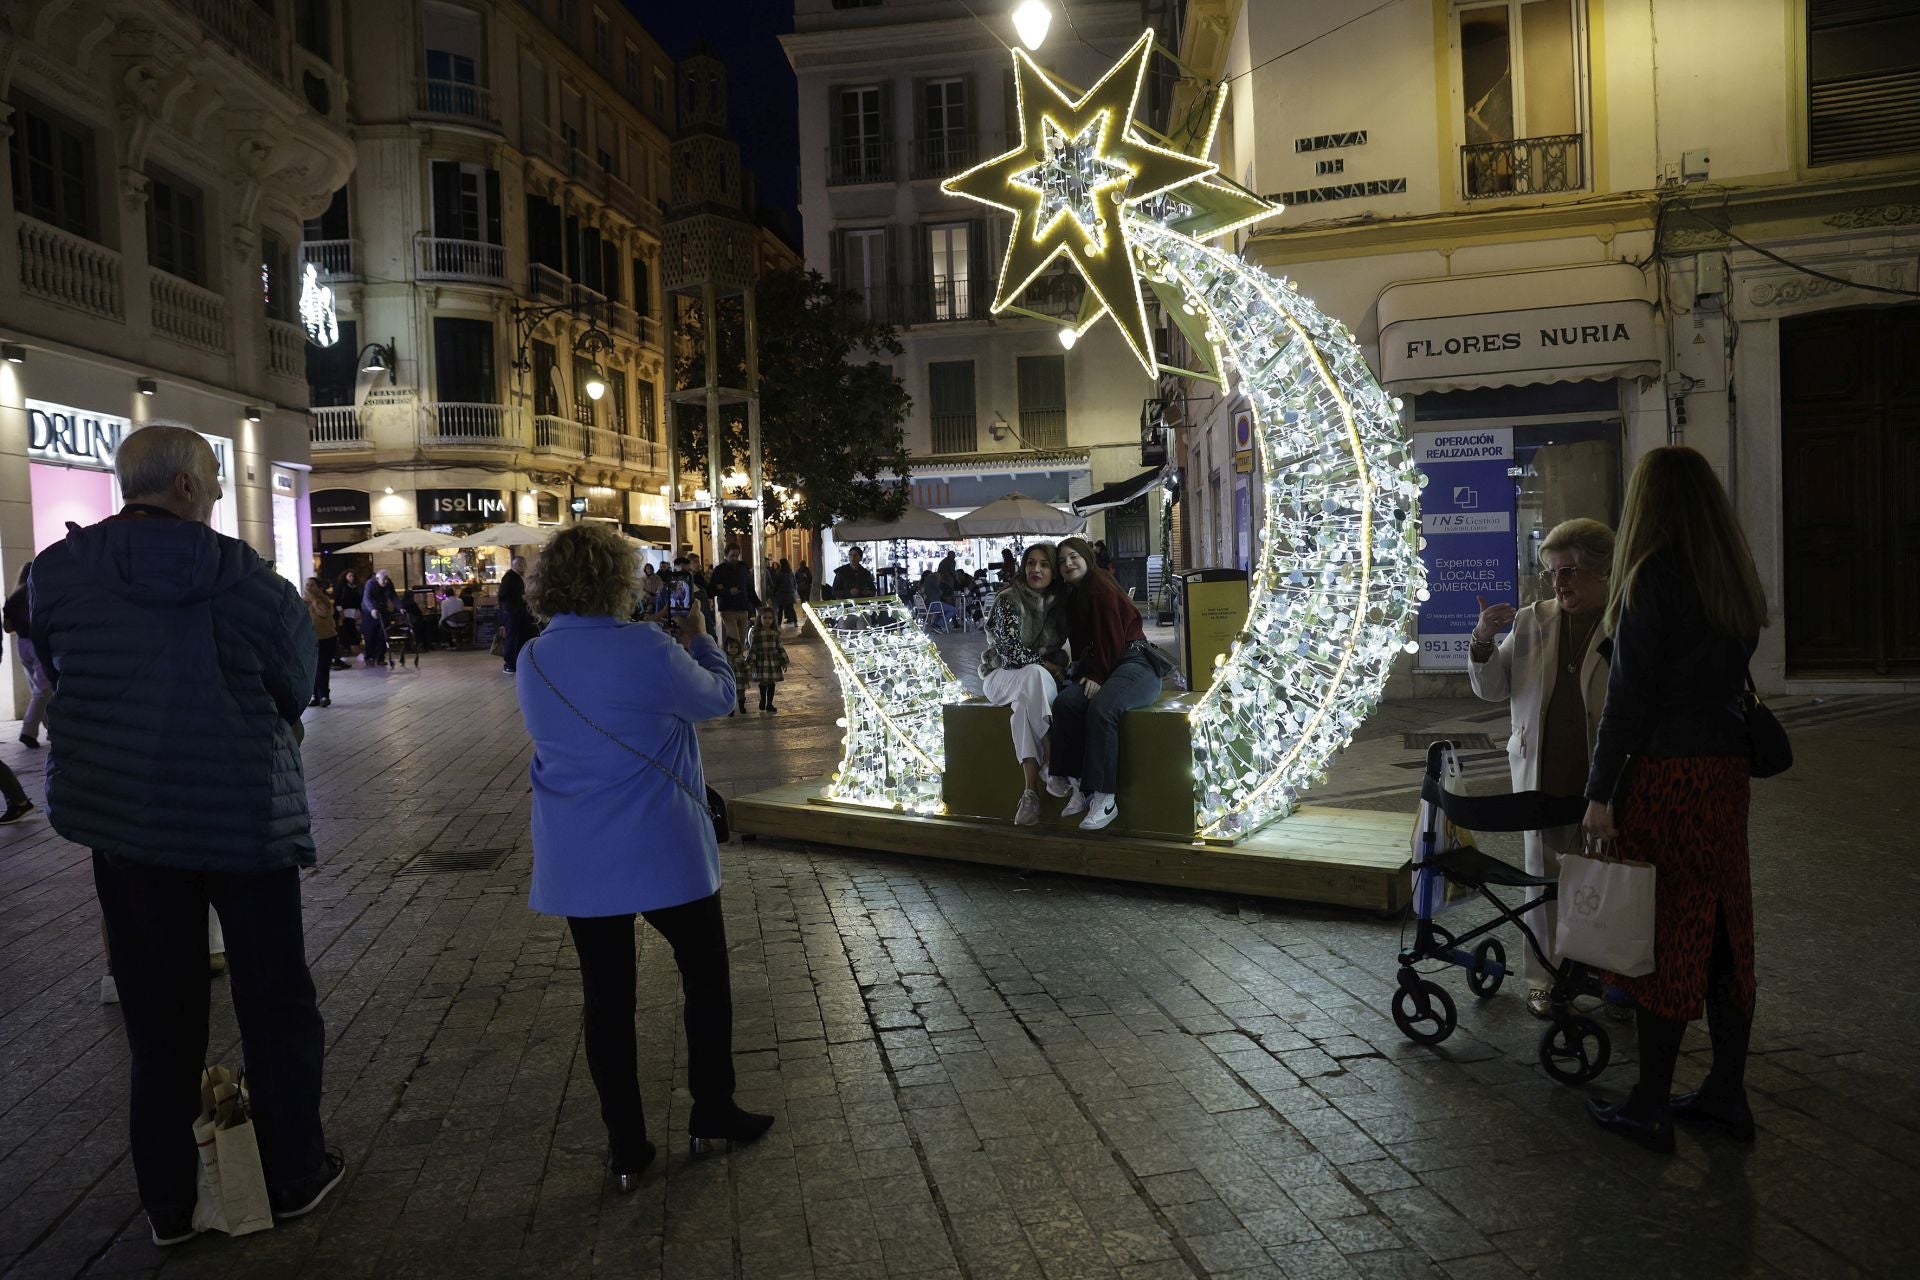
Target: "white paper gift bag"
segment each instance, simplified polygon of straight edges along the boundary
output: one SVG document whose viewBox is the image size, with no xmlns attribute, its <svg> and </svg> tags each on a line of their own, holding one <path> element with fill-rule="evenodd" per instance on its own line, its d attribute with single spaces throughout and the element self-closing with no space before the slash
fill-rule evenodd
<svg viewBox="0 0 1920 1280">
<path fill-rule="evenodd" d="M 1557 955 L 1595 968 L 1630 977 L 1644 976 L 1655 971 L 1655 911 L 1656 867 L 1646 862 L 1600 860 L 1573 853 L 1561 854 L 1557 908 Z"/>
</svg>

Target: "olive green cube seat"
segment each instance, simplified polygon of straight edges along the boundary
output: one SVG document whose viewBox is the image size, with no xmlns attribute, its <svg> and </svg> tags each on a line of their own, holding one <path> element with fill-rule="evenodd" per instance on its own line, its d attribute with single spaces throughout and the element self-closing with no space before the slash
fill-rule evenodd
<svg viewBox="0 0 1920 1280">
<path fill-rule="evenodd" d="M 1190 840 L 1194 833 L 1191 740 L 1187 715 L 1191 695 L 1165 696 L 1151 706 L 1125 712 L 1120 724 L 1119 817 L 1103 830 L 1130 835 Z M 943 707 L 946 757 L 943 798 L 948 815 L 999 820 L 1010 824 L 1023 787 L 1023 773 L 1014 755 L 1009 709 L 975 699 Z M 1076 829 L 1081 816 L 1061 817 L 1066 801 L 1041 791 L 1041 828 Z"/>
</svg>

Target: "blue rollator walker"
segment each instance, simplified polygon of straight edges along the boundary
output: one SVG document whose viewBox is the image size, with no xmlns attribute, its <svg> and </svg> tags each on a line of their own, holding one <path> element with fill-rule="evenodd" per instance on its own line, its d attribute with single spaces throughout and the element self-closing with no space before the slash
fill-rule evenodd
<svg viewBox="0 0 1920 1280">
<path fill-rule="evenodd" d="M 1495 995 L 1509 972 L 1502 942 L 1488 934 L 1505 924 L 1515 925 L 1554 978 L 1550 993 L 1551 1023 L 1539 1042 L 1539 1060 L 1548 1073 L 1565 1084 L 1582 1084 L 1603 1072 L 1611 1053 L 1610 1037 L 1597 1021 L 1573 1010 L 1575 997 L 1604 995 L 1597 972 L 1574 960 L 1553 962 L 1522 916 L 1535 899 L 1511 907 L 1493 892 L 1491 886 L 1543 891 L 1539 899 L 1550 905 L 1557 900 L 1557 880 L 1533 875 L 1467 845 L 1449 848 L 1432 815 L 1443 812 L 1448 822 L 1471 831 L 1525 831 L 1577 824 L 1584 814 L 1586 798 L 1531 792 L 1468 797 L 1445 789 L 1442 764 L 1452 744 L 1441 741 L 1429 747 L 1422 792 L 1430 820 L 1418 834 L 1413 903 L 1417 927 L 1412 948 L 1401 951 L 1392 1015 L 1399 1029 L 1415 1042 L 1432 1046 L 1445 1040 L 1458 1024 L 1455 1002 L 1444 987 L 1417 972 L 1415 965 L 1438 960 L 1465 969 L 1470 990 L 1482 1000 Z M 1475 890 L 1500 913 L 1495 919 L 1457 935 L 1435 923 L 1434 916 L 1443 905 L 1448 881 Z"/>
</svg>

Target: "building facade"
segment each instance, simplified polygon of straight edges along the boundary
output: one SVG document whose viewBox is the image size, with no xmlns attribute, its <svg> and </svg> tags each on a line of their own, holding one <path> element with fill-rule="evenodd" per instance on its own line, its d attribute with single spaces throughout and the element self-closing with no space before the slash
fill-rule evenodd
<svg viewBox="0 0 1920 1280">
<path fill-rule="evenodd" d="M 1031 286 L 1022 305 L 1060 318 L 1060 323 L 990 312 L 1008 227 L 1007 218 L 941 190 L 940 182 L 1019 143 L 1008 42 L 1015 38 L 1003 6 L 980 7 L 984 20 L 958 1 L 857 6 L 827 0 L 796 0 L 794 33 L 783 38 L 798 80 L 801 186 L 806 261 L 858 297 L 865 316 L 895 326 L 904 350 L 894 367 L 913 403 L 906 427 L 914 504 L 957 515 L 1014 491 L 1058 505 L 1141 475 L 1141 408 L 1156 390 L 1111 323 L 1102 321 L 1066 350 L 1059 331 L 1078 314 L 1083 286 L 1072 269 L 1059 265 Z M 1062 26 L 1035 59 L 1066 82 L 1088 87 L 1110 64 L 1093 46 L 1122 51 L 1140 29 L 1141 4 L 1086 2 L 1072 7 L 1079 42 Z M 1162 555 L 1160 489 L 1094 517 L 1091 536 L 1106 538 L 1123 581 L 1144 593 Z"/>
<path fill-rule="evenodd" d="M 418 527 L 459 535 L 499 521 L 552 526 L 575 517 L 615 522 L 645 541 L 666 541 L 660 204 L 667 187 L 674 108 L 673 65 L 653 38 L 615 0 L 345 0 L 343 43 L 355 93 L 350 110 L 357 174 L 306 227 L 303 256 L 338 293 L 339 341 L 310 353 L 316 539 L 328 574 L 343 566 L 332 550 L 394 528 Z M 505 550 L 451 555 L 417 552 L 376 557 L 415 584 L 494 579 L 505 569 Z"/>
<path fill-rule="evenodd" d="M 345 122 L 346 84 L 331 41 L 315 23 L 322 3 L 213 6 L 177 0 L 141 5 L 15 0 L 0 15 L 0 134 L 10 158 L 0 175 L 0 489 L 0 572 L 10 587 L 32 554 L 64 536 L 67 522 L 92 523 L 114 512 L 121 501 L 110 467 L 124 435 L 156 421 L 183 424 L 205 433 L 220 460 L 225 495 L 214 512 L 216 528 L 245 540 L 292 581 L 300 581 L 309 558 L 307 399 L 298 250 L 303 220 L 319 212 L 352 168 L 353 152 Z M 0 716 L 17 714 L 26 690 L 16 663 L 0 686 Z"/>
<path fill-rule="evenodd" d="M 1918 575 L 1911 357 L 1919 345 L 1920 6 L 1901 0 L 1842 5 L 1825 1 L 1428 0 L 1371 11 L 1362 3 L 1194 1 L 1184 57 L 1229 94 L 1217 157 L 1226 173 L 1287 204 L 1286 212 L 1239 239 L 1245 254 L 1349 324 L 1396 396 L 1429 479 L 1422 512 L 1434 598 L 1422 612 L 1416 687 L 1455 690 L 1477 597 L 1534 600 L 1543 533 L 1572 515 L 1617 520 L 1627 473 L 1646 449 L 1673 441 L 1701 449 L 1724 479 L 1746 525 L 1775 616 L 1753 665 L 1762 688 L 1817 689 L 1829 681 L 1920 679 L 1920 614 L 1874 585 Z M 1195 563 L 1246 563 L 1259 529 L 1260 479 L 1240 441 L 1244 406 L 1228 398 L 1195 417 L 1179 443 L 1190 501 L 1184 532 Z M 1296 50 L 1304 28 L 1331 33 Z"/>
</svg>

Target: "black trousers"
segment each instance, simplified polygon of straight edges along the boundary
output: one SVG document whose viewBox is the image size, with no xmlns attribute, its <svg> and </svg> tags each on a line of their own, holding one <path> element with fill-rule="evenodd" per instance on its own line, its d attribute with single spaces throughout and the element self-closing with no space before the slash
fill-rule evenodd
<svg viewBox="0 0 1920 1280">
<path fill-rule="evenodd" d="M 760 708 L 772 708 L 775 704 L 775 696 L 777 688 L 777 682 L 759 682 Z"/>
<path fill-rule="evenodd" d="M 362 629 L 364 640 L 363 660 L 368 666 L 385 664 L 389 639 L 385 616 L 371 611 L 363 612 Z"/>
<path fill-rule="evenodd" d="M 255 875 L 195 872 L 140 864 L 94 852 L 92 863 L 131 1055 L 131 1149 L 138 1190 L 148 1212 L 189 1211 L 194 1203 L 199 1163 L 191 1127 L 200 1110 L 199 1076 L 206 1062 L 209 1025 L 207 914 L 209 904 L 219 913 L 225 938 L 232 996 L 241 1033 L 256 1134 L 269 1190 L 277 1199 L 310 1180 L 326 1159 L 320 1112 L 324 1031 L 305 957 L 298 868 Z"/>
<path fill-rule="evenodd" d="M 503 610 L 503 665 L 506 670 L 516 670 L 520 650 L 533 635 L 533 619 L 531 613 L 521 613 L 510 610 Z"/>
<path fill-rule="evenodd" d="M 6 800 L 8 807 L 17 807 L 31 801 L 14 772 L 4 762 L 0 762 L 0 795 Z"/>
<path fill-rule="evenodd" d="M 314 687 L 312 696 L 316 698 L 330 698 L 330 676 L 333 662 L 337 656 L 339 644 L 337 636 L 317 639 L 317 662 Z"/>
<path fill-rule="evenodd" d="M 581 965 L 584 998 L 583 1019 L 585 1049 L 616 1166 L 634 1156 L 647 1134 L 639 1086 L 635 1032 L 636 998 L 636 950 L 633 914 L 567 918 Z M 688 1055 L 688 1087 L 696 1106 L 723 1105 L 731 1099 L 736 1083 L 731 1051 L 732 1015 L 728 955 L 719 893 L 688 903 L 642 913 L 645 920 L 671 947 L 681 976 Z"/>
</svg>

